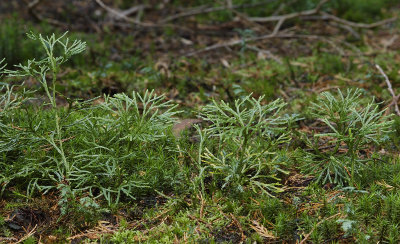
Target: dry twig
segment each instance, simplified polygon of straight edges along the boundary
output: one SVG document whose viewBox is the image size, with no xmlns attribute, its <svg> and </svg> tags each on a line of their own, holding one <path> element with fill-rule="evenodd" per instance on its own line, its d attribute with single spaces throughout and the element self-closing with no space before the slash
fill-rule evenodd
<svg viewBox="0 0 400 244">
<path fill-rule="evenodd" d="M 392 85 L 388 77 L 383 70 L 377 63 L 375 66 L 382 75 L 383 76 L 388 87 L 388 89 L 392 97 L 392 101 L 391 102 L 388 106 L 389 107 L 394 106 L 395 111 L 398 116 L 400 116 L 400 112 L 399 108 L 398 103 L 400 97 L 400 93 L 399 95 L 396 95 L 392 87 Z"/>
<path fill-rule="evenodd" d="M 321 11 L 321 7 L 326 3 L 331 0 L 322 0 L 314 9 L 298 12 L 283 15 L 264 17 L 253 17 L 248 19 L 255 22 L 273 22 L 277 21 L 278 22 L 275 28 L 279 29 L 283 22 L 289 19 L 300 17 L 312 17 L 308 19 L 314 19 L 331 20 L 333 21 L 349 27 L 369 29 L 373 28 L 393 22 L 398 18 L 394 17 L 369 24 L 363 23 L 358 23 L 350 21 L 343 19 L 331 14 Z M 317 14 L 320 13 L 320 16 L 312 16 Z"/>
<path fill-rule="evenodd" d="M 255 220 L 254 220 L 251 222 L 255 225 L 250 225 L 251 228 L 255 231 L 261 236 L 268 239 L 276 239 L 276 238 L 271 231 L 270 231 L 264 226 Z"/>
<path fill-rule="evenodd" d="M 264 17 L 255 17 L 249 18 L 250 21 L 259 22 L 273 22 L 277 21 L 277 23 L 274 28 L 272 34 L 277 34 L 279 31 L 282 25 L 286 20 L 295 18 L 303 16 L 307 16 L 314 15 L 320 12 L 321 7 L 330 0 L 322 0 L 314 9 L 298 12 L 283 15 Z"/>
<path fill-rule="evenodd" d="M 342 213 L 339 213 L 324 219 L 318 222 L 311 230 L 308 234 L 306 234 L 304 238 L 299 244 L 303 244 L 306 243 L 306 242 L 310 236 L 319 225 L 328 220 L 334 218 Z"/>
<path fill-rule="evenodd" d="M 252 50 L 256 52 L 258 53 L 256 54 L 261 54 L 266 56 L 268 58 L 272 59 L 278 63 L 281 64 L 283 64 L 282 60 L 278 57 L 273 54 L 272 53 L 271 51 L 267 50 L 261 49 L 255 46 L 248 45 L 246 48 L 250 50 Z"/>
<path fill-rule="evenodd" d="M 221 48 L 228 48 L 240 44 L 248 42 L 252 42 L 260 40 L 275 38 L 290 38 L 301 35 L 285 34 L 279 34 L 282 24 L 288 19 L 297 18 L 295 17 L 313 15 L 319 12 L 322 6 L 330 0 L 322 0 L 317 6 L 317 7 L 311 10 L 304 11 L 283 15 L 258 18 L 258 17 L 251 18 L 247 18 L 248 21 L 259 22 L 266 22 L 277 21 L 272 33 L 265 35 L 256 37 L 239 39 L 234 40 L 224 43 L 220 43 L 212 45 L 203 49 L 186 54 L 185 56 L 191 56 L 195 55 L 199 53 L 206 52 Z"/>
<path fill-rule="evenodd" d="M 141 11 L 147 8 L 149 8 L 149 6 L 145 5 L 141 4 L 143 5 L 140 5 L 134 6 L 126 10 L 121 11 L 121 14 L 125 16 L 128 16 Z"/>
<path fill-rule="evenodd" d="M 118 226 L 112 226 L 109 222 L 105 221 L 99 221 L 98 224 L 95 228 L 87 230 L 86 232 L 69 237 L 69 238 L 66 239 L 70 241 L 77 239 L 79 239 L 85 237 L 91 239 L 98 239 L 101 235 L 108 234 L 112 234 L 118 230 L 117 227 Z"/>
<path fill-rule="evenodd" d="M 192 215 L 188 215 L 189 218 L 193 220 L 198 221 L 203 224 L 208 228 L 211 230 L 213 229 L 213 228 L 212 224 L 211 224 L 204 220 L 198 217 L 196 217 Z"/>
<path fill-rule="evenodd" d="M 33 0 L 32 2 L 28 3 L 28 10 L 31 10 L 35 8 L 41 1 L 42 0 Z"/>
<path fill-rule="evenodd" d="M 119 11 L 106 5 L 102 0 L 95 0 L 96 3 L 102 8 L 113 15 L 114 15 L 117 17 L 133 24 L 139 25 L 145 27 L 153 27 L 156 25 L 149 23 L 144 23 L 136 20 L 127 16 L 128 14 Z"/>
<path fill-rule="evenodd" d="M 34 18 L 38 21 L 45 21 L 53 25 L 63 27 L 65 28 L 66 26 L 65 24 L 61 22 L 54 19 L 46 18 L 43 17 L 35 12 L 35 8 L 40 4 L 42 0 L 33 0 L 33 1 L 28 3 L 27 7 L 28 9 L 28 13 Z"/>
<path fill-rule="evenodd" d="M 119 11 L 106 5 L 102 0 L 95 0 L 96 3 L 102 8 L 113 15 L 131 24 L 133 24 L 141 27 L 150 28 L 159 28 L 168 27 L 176 29 L 179 29 L 187 31 L 191 31 L 190 29 L 180 26 L 168 24 L 163 24 L 145 23 L 140 21 L 136 19 L 131 18 L 127 16 L 127 12 L 122 11 L 122 12 Z"/>
<path fill-rule="evenodd" d="M 35 227 L 29 232 L 19 240 L 14 244 L 22 243 L 23 242 L 35 233 L 37 226 L 36 224 Z"/>
<path fill-rule="evenodd" d="M 225 6 L 213 7 L 203 6 L 190 10 L 186 10 L 178 14 L 170 16 L 158 22 L 160 23 L 164 23 L 181 18 L 186 17 L 202 14 L 214 12 L 221 11 L 229 9 L 234 9 L 247 8 L 254 7 L 262 5 L 276 1 L 277 0 L 267 0 L 263 1 L 250 4 L 235 5 L 229 6 Z"/>
<path fill-rule="evenodd" d="M 321 12 L 321 19 L 331 20 L 339 23 L 344 25 L 356 28 L 360 28 L 369 29 L 373 28 L 390 23 L 395 21 L 396 19 L 397 21 L 397 17 L 394 17 L 369 24 L 363 23 L 358 23 L 346 20 L 338 17 L 334 15 L 329 14 L 325 12 Z"/>
<path fill-rule="evenodd" d="M 201 204 L 200 213 L 200 218 L 202 219 L 204 215 L 204 211 L 205 203 L 204 199 L 202 195 L 202 193 L 200 193 Z"/>
<path fill-rule="evenodd" d="M 16 243 L 17 239 L 13 237 L 0 237 L 0 243 L 4 243 L 2 242 L 6 243 L 10 243 L 15 241 Z"/>
<path fill-rule="evenodd" d="M 238 227 L 241 234 L 241 242 L 243 243 L 245 241 L 246 237 L 246 235 L 245 235 L 242 227 L 240 223 L 235 216 L 231 213 L 230 214 L 231 218 L 234 224 Z"/>
<path fill-rule="evenodd" d="M 199 50 L 188 53 L 184 56 L 192 56 L 200 53 L 207 52 L 221 48 L 225 48 L 235 46 L 240 44 L 245 43 L 263 40 L 275 38 L 310 38 L 317 39 L 320 37 L 316 35 L 306 35 L 286 34 L 277 34 L 271 33 L 273 34 L 269 34 L 261 36 L 248 38 L 238 39 L 233 40 L 223 43 L 218 43 Z"/>
<path fill-rule="evenodd" d="M 397 19 L 395 18 L 396 17 L 369 24 L 361 23 L 357 23 L 345 20 L 325 12 L 321 11 L 323 5 L 331 0 L 321 0 L 318 4 L 314 9 L 293 13 L 283 15 L 264 17 L 256 17 L 246 18 L 247 21 L 256 22 L 277 22 L 272 32 L 272 33 L 256 37 L 239 39 L 232 40 L 224 43 L 218 43 L 204 48 L 196 51 L 190 52 L 184 56 L 191 56 L 195 55 L 199 53 L 206 52 L 221 48 L 227 48 L 244 43 L 257 41 L 266 39 L 277 38 L 322 38 L 315 35 L 307 35 L 285 34 L 280 33 L 280 30 L 284 22 L 287 20 L 300 17 L 306 17 L 310 19 L 315 19 L 330 20 L 337 23 L 341 25 L 341 28 L 345 28 L 356 36 L 354 33 L 353 27 L 358 28 L 372 28 L 392 22 Z M 340 55 L 345 55 L 342 51 Z M 318 16 L 314 15 L 321 14 Z M 328 39 L 328 43 L 330 42 Z"/>
</svg>

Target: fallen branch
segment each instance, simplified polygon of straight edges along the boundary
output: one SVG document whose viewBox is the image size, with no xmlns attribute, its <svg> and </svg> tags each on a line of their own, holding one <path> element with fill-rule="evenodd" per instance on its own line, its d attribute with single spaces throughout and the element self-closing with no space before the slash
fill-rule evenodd
<svg viewBox="0 0 400 244">
<path fill-rule="evenodd" d="M 146 27 L 153 27 L 156 25 L 149 23 L 144 23 L 136 20 L 127 16 L 127 14 L 119 11 L 106 5 L 102 0 L 95 0 L 96 3 L 102 8 L 113 15 L 114 15 L 119 18 L 131 23 L 134 24 Z"/>
<path fill-rule="evenodd" d="M 66 24 L 56 20 L 48 18 L 45 18 L 35 12 L 35 8 L 40 4 L 42 0 L 35 0 L 31 2 L 29 2 L 27 7 L 28 9 L 28 13 L 34 18 L 38 21 L 45 21 L 52 25 L 59 26 L 65 28 L 66 26 Z"/>
<path fill-rule="evenodd" d="M 394 17 L 386 19 L 373 23 L 368 24 L 364 23 L 359 23 L 350 21 L 343 19 L 331 14 L 321 11 L 322 6 L 330 0 L 323 0 L 318 4 L 316 8 L 309 10 L 293 13 L 283 15 L 264 17 L 252 17 L 248 19 L 255 22 L 276 22 L 274 21 L 283 22 L 286 20 L 295 18 L 300 17 L 305 17 L 310 16 L 310 19 L 333 20 L 332 21 L 351 27 L 369 29 L 373 28 L 393 22 L 398 18 Z M 312 16 L 317 14 L 320 13 L 320 16 Z"/>
<path fill-rule="evenodd" d="M 35 225 L 33 229 L 29 232 L 25 231 L 28 233 L 26 235 L 21 238 L 21 239 L 14 243 L 16 244 L 21 243 L 23 242 L 31 236 L 36 232 L 37 225 Z"/>
<path fill-rule="evenodd" d="M 259 22 L 273 22 L 277 21 L 277 23 L 274 29 L 273 33 L 277 33 L 282 25 L 286 20 L 295 18 L 303 16 L 309 16 L 314 15 L 320 12 L 321 7 L 325 4 L 331 0 L 322 0 L 314 9 L 297 12 L 283 15 L 264 17 L 253 17 L 249 18 L 250 21 Z"/>
<path fill-rule="evenodd" d="M 271 34 L 251 38 L 237 39 L 222 43 L 218 43 L 204 48 L 196 51 L 190 52 L 184 56 L 192 56 L 200 53 L 212 51 L 221 48 L 227 48 L 244 43 L 248 42 L 252 42 L 260 40 L 270 39 L 275 38 L 322 38 L 315 35 L 307 35 L 285 34 L 279 34 L 281 27 L 286 20 L 295 18 L 299 17 L 303 17 L 311 19 L 316 19 L 331 20 L 336 23 L 342 28 L 344 28 L 356 36 L 359 37 L 356 33 L 352 28 L 372 28 L 392 22 L 397 19 L 395 17 L 377 22 L 369 24 L 361 23 L 357 23 L 345 20 L 330 14 L 320 11 L 323 5 L 331 0 L 322 0 L 314 9 L 293 13 L 283 15 L 264 17 L 256 17 L 246 18 L 246 20 L 253 22 L 277 22 Z M 343 56 L 346 54 L 339 49 L 341 55 Z M 327 43 L 333 44 L 328 40 Z"/>
<path fill-rule="evenodd" d="M 296 18 L 302 16 L 307 16 L 314 15 L 320 12 L 321 7 L 326 3 L 330 1 L 331 0 L 321 0 L 323 1 L 319 2 L 315 9 L 308 10 L 299 12 L 283 15 L 277 16 L 263 17 L 259 17 L 249 18 L 250 21 L 259 22 L 264 22 L 277 21 L 277 24 L 276 24 L 272 33 L 274 35 L 276 35 L 279 31 L 284 22 L 289 19 Z"/>
<path fill-rule="evenodd" d="M 389 107 L 394 106 L 396 114 L 399 116 L 400 116 L 400 110 L 398 105 L 399 97 L 400 99 L 400 94 L 398 95 L 396 95 L 392 87 L 392 85 L 388 77 L 383 70 L 377 63 L 375 66 L 382 75 L 383 76 L 388 87 L 388 89 L 392 97 L 392 101 L 391 102 L 388 106 Z"/>
<path fill-rule="evenodd" d="M 191 52 L 183 56 L 192 56 L 200 53 L 212 51 L 217 49 L 230 47 L 238 45 L 244 43 L 275 38 L 319 38 L 319 36 L 315 35 L 306 35 L 286 34 L 279 34 L 271 33 L 273 34 L 269 34 L 261 36 L 249 38 L 239 39 L 237 39 L 223 43 L 218 43 L 199 50 Z"/>
<path fill-rule="evenodd" d="M 351 27 L 352 26 L 342 24 L 337 22 L 330 22 L 329 24 L 332 26 L 340 28 L 345 30 L 351 34 L 355 39 L 360 40 L 361 38 L 360 34 Z"/>
<path fill-rule="evenodd" d="M 143 27 L 150 28 L 160 28 L 167 27 L 189 31 L 191 31 L 190 29 L 180 26 L 173 25 L 169 24 L 163 24 L 145 23 L 132 18 L 128 17 L 126 12 L 121 12 L 115 9 L 108 6 L 101 0 L 95 0 L 96 3 L 102 8 L 108 12 L 125 21 L 129 23 Z"/>
<path fill-rule="evenodd" d="M 158 22 L 160 23 L 164 23 L 181 18 L 186 17 L 202 14 L 221 11 L 229 9 L 231 10 L 234 9 L 247 8 L 254 7 L 262 5 L 276 1 L 277 0 L 265 0 L 267 1 L 258 2 L 251 4 L 234 5 L 230 6 L 226 6 L 212 7 L 204 6 L 200 7 L 190 10 L 182 11 L 184 12 L 174 15 L 170 16 Z"/>
<path fill-rule="evenodd" d="M 363 23 L 358 23 L 350 21 L 343 19 L 331 14 L 321 11 L 323 5 L 331 0 L 322 0 L 314 9 L 282 15 L 265 17 L 254 17 L 248 18 L 248 20 L 261 23 L 266 22 L 277 22 L 273 30 L 273 34 L 277 34 L 283 24 L 286 20 L 301 17 L 311 17 L 310 19 L 330 20 L 342 25 L 341 27 L 344 28 L 356 36 L 360 36 L 354 34 L 354 31 L 350 28 L 362 28 L 369 29 L 373 28 L 390 23 L 398 19 L 396 17 L 390 18 L 373 23 L 369 24 Z M 318 16 L 313 16 L 317 14 L 321 14 Z"/>
<path fill-rule="evenodd" d="M 147 8 L 149 8 L 149 6 L 145 5 L 141 4 L 143 5 L 140 5 L 134 6 L 126 10 L 121 11 L 121 14 L 125 16 L 128 16 L 141 11 Z"/>
<path fill-rule="evenodd" d="M 334 15 L 329 14 L 325 12 L 321 12 L 322 16 L 321 15 L 321 19 L 325 19 L 334 21 L 344 25 L 356 28 L 360 28 L 369 29 L 373 28 L 390 23 L 395 21 L 396 19 L 397 21 L 397 17 L 393 17 L 388 19 L 386 19 L 373 23 L 369 24 L 363 23 L 358 23 L 346 20 L 338 17 Z"/>
<path fill-rule="evenodd" d="M 185 55 L 186 56 L 192 56 L 199 53 L 203 52 L 207 52 L 213 50 L 225 47 L 225 48 L 237 45 L 246 42 L 251 42 L 259 40 L 275 38 L 283 38 L 292 37 L 295 35 L 289 34 L 279 34 L 279 31 L 283 23 L 288 19 L 294 18 L 302 16 L 314 15 L 319 12 L 322 6 L 331 0 L 321 0 L 317 7 L 311 10 L 302 11 L 300 12 L 283 15 L 277 16 L 273 16 L 260 18 L 256 17 L 252 18 L 248 18 L 247 17 L 248 21 L 259 22 L 263 22 L 278 21 L 274 28 L 273 33 L 257 37 L 240 39 L 231 41 L 226 43 L 216 44 L 197 51 L 192 52 Z"/>
<path fill-rule="evenodd" d="M 97 226 L 95 228 L 91 229 L 88 230 L 83 233 L 72 236 L 67 238 L 67 240 L 72 241 L 76 239 L 80 239 L 84 237 L 91 239 L 97 239 L 101 236 L 107 234 L 112 234 L 116 232 L 118 226 L 112 226 L 109 222 L 105 221 L 99 221 Z"/>
<path fill-rule="evenodd" d="M 251 225 L 250 223 L 250 227 L 255 231 L 261 236 L 268 239 L 276 239 L 276 238 L 271 231 L 270 231 L 265 227 L 261 224 L 255 220 L 254 220 L 251 222 L 255 225 Z"/>
<path fill-rule="evenodd" d="M 31 2 L 28 4 L 28 10 L 34 9 L 41 1 L 42 0 L 35 0 Z"/>
<path fill-rule="evenodd" d="M 245 235 L 242 227 L 240 223 L 235 216 L 231 213 L 230 214 L 230 215 L 234 224 L 238 227 L 241 234 L 241 243 L 245 243 L 244 242 L 246 239 L 246 235 Z"/>
<path fill-rule="evenodd" d="M 255 51 L 257 54 L 261 54 L 266 56 L 268 58 L 272 59 L 278 63 L 281 64 L 283 64 L 282 60 L 278 57 L 272 54 L 272 52 L 268 50 L 261 49 L 255 46 L 247 45 L 247 49 Z"/>
<path fill-rule="evenodd" d="M 0 237 L 0 243 L 10 243 L 18 241 L 16 238 L 12 237 Z"/>
</svg>

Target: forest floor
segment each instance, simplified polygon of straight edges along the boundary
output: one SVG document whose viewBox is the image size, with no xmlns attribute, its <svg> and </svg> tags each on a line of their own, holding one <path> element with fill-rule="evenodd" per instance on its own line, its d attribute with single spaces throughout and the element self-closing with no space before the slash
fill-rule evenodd
<svg viewBox="0 0 400 244">
<path fill-rule="evenodd" d="M 0 243 L 336 243 L 400 243 L 400 112 L 398 108 L 400 90 L 400 39 L 399 4 L 391 0 L 323 1 L 234 1 L 232 6 L 212 1 L 148 1 L 144 4 L 134 4 L 130 1 L 32 1 L 33 5 L 18 0 L 0 2 L 0 61 L 4 56 L 6 64 L 0 86 Z M 28 59 L 46 57 L 40 42 L 27 38 L 25 34 L 30 31 L 48 36 L 54 33 L 58 36 L 67 31 L 66 37 L 86 42 L 86 50 L 42 77 L 53 92 L 51 78 L 55 77 L 54 107 L 38 75 L 10 76 L 19 63 L 26 64 Z M 60 46 L 53 51 L 60 53 L 64 49 Z"/>
</svg>

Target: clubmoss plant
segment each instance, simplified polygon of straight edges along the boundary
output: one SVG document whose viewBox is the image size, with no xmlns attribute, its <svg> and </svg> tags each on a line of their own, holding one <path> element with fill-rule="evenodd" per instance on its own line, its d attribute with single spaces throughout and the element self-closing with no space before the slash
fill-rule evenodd
<svg viewBox="0 0 400 244">
<path fill-rule="evenodd" d="M 41 34 L 37 35 L 32 32 L 26 35 L 31 39 L 39 42 L 46 53 L 46 57 L 38 61 L 34 59 L 28 60 L 26 65 L 20 64 L 16 65 L 17 70 L 5 70 L 4 73 L 10 77 L 17 76 L 17 77 L 30 76 L 36 78 L 40 83 L 44 89 L 49 100 L 54 109 L 57 106 L 56 101 L 56 87 L 57 75 L 60 70 L 60 65 L 68 61 L 71 56 L 81 53 L 86 49 L 86 43 L 79 40 L 75 40 L 70 42 L 69 38 L 64 38 L 68 32 L 66 32 L 57 38 L 55 34 L 44 38 Z M 47 76 L 50 72 L 51 78 L 51 88 L 49 88 Z M 61 46 L 61 54 L 56 54 L 56 49 Z"/>
<path fill-rule="evenodd" d="M 315 133 L 312 139 L 306 138 L 306 142 L 313 152 L 312 154 L 306 153 L 305 160 L 310 162 L 305 166 L 306 172 L 315 174 L 319 177 L 316 179 L 324 184 L 328 182 L 332 183 L 345 184 L 350 183 L 354 186 L 354 177 L 370 158 L 361 155 L 361 151 L 368 145 L 372 143 L 377 144 L 387 139 L 386 135 L 390 130 L 392 123 L 384 114 L 384 110 L 380 110 L 378 105 L 371 99 L 366 106 L 362 106 L 361 98 L 362 94 L 361 89 L 352 90 L 348 89 L 345 96 L 339 89 L 337 96 L 329 92 L 324 92 L 318 97 L 317 102 L 312 104 L 311 111 L 314 118 L 318 119 L 327 127 L 324 131 Z"/>
<path fill-rule="evenodd" d="M 26 190 L 26 198 L 30 199 L 37 192 L 45 193 L 57 191 L 59 198 L 59 205 L 63 214 L 72 213 L 83 199 L 93 199 L 86 209 L 96 206 L 98 199 L 105 200 L 110 207 L 116 205 L 123 199 L 134 199 L 146 191 L 162 190 L 170 190 L 179 185 L 181 172 L 177 172 L 179 166 L 175 164 L 176 150 L 175 139 L 171 131 L 174 120 L 176 106 L 165 100 L 165 96 L 156 95 L 154 91 L 147 91 L 142 95 L 134 91 L 130 96 L 123 94 L 117 94 L 112 97 L 105 96 L 103 104 L 93 105 L 92 100 L 70 103 L 68 109 L 57 105 L 57 76 L 60 70 L 60 66 L 72 56 L 83 52 L 86 44 L 78 40 L 71 41 L 63 35 L 59 37 L 28 34 L 29 37 L 41 43 L 47 57 L 41 60 L 28 60 L 26 65 L 20 64 L 16 66 L 16 70 L 4 70 L 4 61 L 0 62 L 1 72 L 9 77 L 31 76 L 39 81 L 50 103 L 35 107 L 29 102 L 23 103 L 24 99 L 7 86 L 3 88 L 0 98 L 0 142 L 1 148 L 0 167 L 0 183 L 3 191 L 11 185 L 17 185 L 19 190 Z"/>
<path fill-rule="evenodd" d="M 204 134 L 201 135 L 201 139 L 208 141 L 208 146 L 201 142 L 204 146 L 201 156 L 203 162 L 209 169 L 209 173 L 215 176 L 217 186 L 221 182 L 221 189 L 231 189 L 236 192 L 244 192 L 247 187 L 256 192 L 261 192 L 270 195 L 275 192 L 280 192 L 278 181 L 277 174 L 283 172 L 280 165 L 284 162 L 279 162 L 277 154 L 278 145 L 288 142 L 289 137 L 285 132 L 285 128 L 286 121 L 278 114 L 285 105 L 283 101 L 279 99 L 263 105 L 263 97 L 256 99 L 249 95 L 248 96 L 238 99 L 231 105 L 223 101 L 219 102 L 213 100 L 212 104 L 205 106 L 201 112 L 200 117 L 211 124 L 208 128 L 204 129 Z"/>
<path fill-rule="evenodd" d="M 30 76 L 35 78 L 42 85 L 54 111 L 54 119 L 56 130 L 46 140 L 54 147 L 61 157 L 61 162 L 59 162 L 63 167 L 59 167 L 59 171 L 58 173 L 60 182 L 64 178 L 68 179 L 72 169 L 72 165 L 67 161 L 64 150 L 62 134 L 60 126 L 60 117 L 57 111 L 56 94 L 56 88 L 57 76 L 60 70 L 60 65 L 66 62 L 72 56 L 80 53 L 84 51 L 86 47 L 86 43 L 79 40 L 75 40 L 70 42 L 69 38 L 63 38 L 66 36 L 67 32 L 58 37 L 54 34 L 50 36 L 44 37 L 41 34 L 37 35 L 32 32 L 26 35 L 31 39 L 40 43 L 45 52 L 46 57 L 38 61 L 34 59 L 28 60 L 26 65 L 21 64 L 15 65 L 16 70 L 5 70 L 2 72 L 11 77 L 19 77 Z M 56 48 L 62 47 L 61 54 L 56 54 Z M 49 86 L 48 75 L 51 75 L 50 88 Z"/>
</svg>

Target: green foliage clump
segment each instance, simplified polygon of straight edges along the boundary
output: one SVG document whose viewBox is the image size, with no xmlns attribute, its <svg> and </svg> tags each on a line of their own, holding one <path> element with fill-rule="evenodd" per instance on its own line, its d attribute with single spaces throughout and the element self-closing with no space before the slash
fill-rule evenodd
<svg viewBox="0 0 400 244">
<path fill-rule="evenodd" d="M 134 199 L 140 195 L 140 189 L 147 189 L 151 191 L 155 189 L 161 190 L 173 188 L 173 182 L 179 183 L 179 175 L 176 171 L 178 166 L 174 164 L 175 151 L 174 146 L 174 140 L 171 129 L 176 112 L 172 110 L 176 107 L 167 102 L 163 102 L 165 96 L 158 96 L 151 92 L 147 92 L 142 96 L 133 91 L 131 97 L 121 94 L 106 98 L 105 103 L 101 104 L 98 111 L 85 120 L 78 130 L 83 135 L 80 144 L 82 151 L 77 154 L 74 161 L 89 170 L 87 177 L 91 177 L 90 184 L 95 184 L 100 187 L 101 195 L 105 197 L 109 204 L 119 202 L 121 195 Z M 176 174 L 176 178 L 171 176 Z"/>
<path fill-rule="evenodd" d="M 340 56 L 330 54 L 322 53 L 317 56 L 318 57 L 316 61 L 316 68 L 319 73 L 324 74 L 338 74 L 342 73 L 346 70 L 345 63 L 343 63 Z"/>
<path fill-rule="evenodd" d="M 202 128 L 197 127 L 198 134 L 192 137 L 175 137 L 171 131 L 178 115 L 177 106 L 155 91 L 135 92 L 103 97 L 85 101 L 68 98 L 60 93 L 60 69 L 72 56 L 84 52 L 85 42 L 71 41 L 65 35 L 29 35 L 33 41 L 40 43 L 45 57 L 38 60 L 30 60 L 11 69 L 0 61 L 0 73 L 11 79 L 22 76 L 33 78 L 42 86 L 42 93 L 33 94 L 20 87 L 0 82 L 0 196 L 7 200 L 17 197 L 29 201 L 41 194 L 55 195 L 62 217 L 73 219 L 73 224 L 81 230 L 104 218 L 102 214 L 135 203 L 130 211 L 140 214 L 140 224 L 131 229 L 121 221 L 111 236 L 104 236 L 104 242 L 126 243 L 133 242 L 211 242 L 241 240 L 240 231 L 247 240 L 260 242 L 300 240 L 310 233 L 307 240 L 318 243 L 332 238 L 374 242 L 383 241 L 397 243 L 400 237 L 397 230 L 400 219 L 400 206 L 399 197 L 400 177 L 398 160 L 388 153 L 383 156 L 378 152 L 391 128 L 398 132 L 398 121 L 394 125 L 373 100 L 365 99 L 361 90 L 349 90 L 345 93 L 323 92 L 311 106 L 309 116 L 314 123 L 312 135 L 304 136 L 304 141 L 298 140 L 302 132 L 292 128 L 297 122 L 297 116 L 284 114 L 285 103 L 280 99 L 268 102 L 262 97 L 247 94 L 239 85 L 232 85 L 234 97 L 239 97 L 231 103 L 213 100 L 201 109 L 199 116 L 204 122 Z M 306 85 L 317 80 L 318 76 L 289 63 L 288 67 L 259 61 L 254 67 L 237 69 L 231 78 L 251 77 L 242 86 L 272 96 L 273 88 L 289 77 Z M 317 62 L 332 61 L 330 65 L 318 65 L 315 70 L 321 72 L 343 72 L 344 67 L 339 56 L 321 55 Z M 291 168 L 289 177 L 287 171 L 293 145 L 300 146 L 297 162 L 302 171 L 316 176 L 314 183 L 310 184 L 311 179 Z M 157 199 L 156 193 L 168 202 L 142 210 L 146 198 Z M 0 216 L 0 235 L 9 236 L 8 222 Z M 157 71 L 143 71 L 141 79 L 160 79 Z M 334 192 L 319 183 L 337 183 Z M 124 218 L 131 218 L 130 213 L 121 212 Z M 275 77 L 273 82 L 265 83 L 266 78 Z M 371 187 L 366 191 L 357 189 L 367 185 Z M 62 99 L 67 100 L 65 106 L 60 106 Z M 357 187 L 342 187 L 349 184 Z M 188 156 L 185 151 L 194 153 Z M 261 70 L 267 64 L 269 68 Z"/>
<path fill-rule="evenodd" d="M 346 91 L 348 92 L 346 96 L 338 89 L 338 97 L 329 92 L 324 92 L 318 97 L 317 102 L 312 104 L 311 113 L 314 118 L 320 120 L 327 128 L 322 131 L 315 133 L 311 139 L 305 138 L 308 146 L 312 149 L 313 153 L 307 153 L 303 156 L 310 162 L 306 164 L 304 168 L 306 172 L 317 175 L 317 180 L 324 184 L 327 183 L 332 183 L 344 185 L 349 183 L 354 184 L 354 178 L 360 171 L 363 167 L 370 159 L 361 155 L 361 151 L 365 149 L 371 143 L 378 145 L 387 139 L 387 133 L 390 131 L 392 123 L 383 113 L 373 99 L 365 106 L 361 106 L 361 99 L 362 93 L 360 89 Z"/>
<path fill-rule="evenodd" d="M 47 96 L 48 105 L 43 98 L 43 103 L 35 108 L 33 99 L 27 99 L 25 92 L 15 91 L 8 84 L 3 88 L 4 92 L 0 98 L 0 112 L 1 178 L 2 194 L 9 186 L 16 186 L 25 191 L 28 199 L 37 193 L 58 192 L 62 214 L 77 210 L 78 205 L 92 209 L 99 209 L 96 199 L 106 200 L 109 206 L 116 205 L 122 198 L 133 199 L 142 195 L 140 189 L 163 190 L 172 189 L 179 181 L 179 174 L 176 174 L 177 166 L 174 162 L 175 153 L 174 144 L 175 139 L 171 132 L 175 106 L 164 100 L 164 96 L 159 96 L 152 92 L 146 92 L 143 96 L 135 92 L 131 96 L 120 94 L 110 97 L 105 97 L 105 102 L 98 106 L 92 106 L 92 101 L 81 102 L 69 100 L 69 108 L 58 107 L 57 76 L 60 70 L 60 65 L 64 63 L 72 56 L 85 51 L 86 44 L 78 40 L 71 41 L 63 35 L 45 37 L 31 33 L 27 36 L 41 44 L 47 57 L 41 60 L 29 59 L 26 65 L 16 65 L 17 70 L 4 70 L 4 65 L 0 65 L 3 74 L 9 77 L 26 76 L 35 78 L 42 86 Z"/>
<path fill-rule="evenodd" d="M 256 192 L 260 192 L 271 195 L 273 193 L 280 192 L 278 181 L 277 174 L 283 172 L 281 168 L 283 162 L 279 161 L 278 145 L 288 142 L 288 136 L 285 132 L 285 126 L 286 120 L 277 114 L 285 105 L 280 98 L 263 106 L 263 96 L 257 99 L 247 96 L 245 98 L 238 99 L 231 105 L 222 101 L 220 102 L 213 101 L 213 103 L 204 107 L 201 113 L 201 118 L 210 123 L 210 127 L 201 132 L 202 144 L 205 140 L 208 145 L 201 149 L 200 155 L 205 166 L 214 177 L 217 184 L 220 184 L 221 189 L 229 189 L 238 192 L 244 192 L 248 187 Z"/>
</svg>

